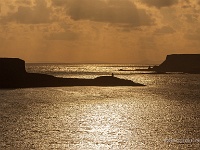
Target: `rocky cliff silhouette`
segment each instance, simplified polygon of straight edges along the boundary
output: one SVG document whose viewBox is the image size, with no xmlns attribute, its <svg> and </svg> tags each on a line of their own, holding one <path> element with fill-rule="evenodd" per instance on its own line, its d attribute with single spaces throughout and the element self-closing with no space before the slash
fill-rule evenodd
<svg viewBox="0 0 200 150">
<path fill-rule="evenodd" d="M 26 72 L 25 67 L 25 61 L 18 58 L 0 58 L 0 88 L 19 88 L 40 87 L 49 87 L 70 86 L 143 86 L 142 84 L 136 83 L 130 80 L 121 79 L 113 76 L 101 76 L 94 79 L 89 79 L 69 78 L 60 78 L 49 75 L 36 73 L 30 73 Z"/>
<path fill-rule="evenodd" d="M 174 54 L 170 55 L 167 55 L 166 60 L 158 66 L 153 66 L 155 67 L 148 69 L 155 71 L 159 73 L 163 72 L 175 72 L 192 73 L 200 73 L 200 54 Z"/>
</svg>

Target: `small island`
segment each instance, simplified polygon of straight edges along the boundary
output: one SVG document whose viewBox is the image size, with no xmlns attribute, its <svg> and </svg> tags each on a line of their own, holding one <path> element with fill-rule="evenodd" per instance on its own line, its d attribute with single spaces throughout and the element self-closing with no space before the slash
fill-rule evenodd
<svg viewBox="0 0 200 150">
<path fill-rule="evenodd" d="M 50 75 L 44 74 L 34 73 L 30 73 L 26 72 L 25 65 L 25 61 L 18 58 L 0 58 L 0 88 L 22 88 L 43 87 L 51 87 L 72 86 L 145 86 L 142 84 L 136 83 L 130 80 L 122 79 L 113 76 L 101 76 L 94 79 L 89 79 L 69 78 L 65 78 L 55 77 Z"/>
<path fill-rule="evenodd" d="M 147 69 L 137 69 L 134 71 L 151 71 L 158 74 L 167 73 L 183 73 L 196 74 L 200 74 L 200 54 L 170 54 L 172 55 L 167 55 L 166 60 L 164 62 L 157 66 L 150 67 Z"/>
</svg>

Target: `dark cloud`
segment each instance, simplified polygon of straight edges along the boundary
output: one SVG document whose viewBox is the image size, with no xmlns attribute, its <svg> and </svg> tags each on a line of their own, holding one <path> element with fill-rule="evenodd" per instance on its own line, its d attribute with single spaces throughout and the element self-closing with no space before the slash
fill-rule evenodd
<svg viewBox="0 0 200 150">
<path fill-rule="evenodd" d="M 45 0 L 36 0 L 36 2 L 35 6 L 31 7 L 32 6 L 19 6 L 17 12 L 13 13 L 10 13 L 6 16 L 2 18 L 2 21 L 5 22 L 10 22 L 14 21 L 18 23 L 27 24 L 35 24 L 46 23 L 51 22 L 50 15 L 51 13 L 51 9 L 47 7 L 47 4 Z"/>
<path fill-rule="evenodd" d="M 138 9 L 131 1 L 127 0 L 106 0 L 108 1 L 100 0 L 58 0 L 60 1 L 53 0 L 52 3 L 53 5 L 58 6 L 65 5 L 67 12 L 68 15 L 74 20 L 87 20 L 99 22 L 103 22 L 121 24 L 130 24 L 133 26 L 143 26 L 150 25 L 154 22 L 153 21 L 149 15 L 148 15 L 144 9 Z"/>
<path fill-rule="evenodd" d="M 165 7 L 169 7 L 178 3 L 180 1 L 176 0 L 141 0 L 141 2 L 142 2 L 149 6 L 153 6 L 159 8 Z"/>
<path fill-rule="evenodd" d="M 170 34 L 174 33 L 175 31 L 172 27 L 168 26 L 164 26 L 158 29 L 156 29 L 154 33 L 157 35 Z"/>
</svg>

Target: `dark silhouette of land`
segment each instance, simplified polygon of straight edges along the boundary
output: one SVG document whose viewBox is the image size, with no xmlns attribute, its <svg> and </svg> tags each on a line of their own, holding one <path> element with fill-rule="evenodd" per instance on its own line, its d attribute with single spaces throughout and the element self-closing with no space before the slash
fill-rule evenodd
<svg viewBox="0 0 200 150">
<path fill-rule="evenodd" d="M 200 74 L 200 54 L 173 54 L 171 55 L 167 55 L 166 60 L 158 66 L 150 67 L 147 69 L 137 69 L 134 71 L 154 71 L 156 73 L 176 72 L 187 73 L 196 74 Z"/>
<path fill-rule="evenodd" d="M 113 73 L 112 76 L 101 76 L 94 79 L 89 79 L 69 78 L 60 78 L 45 74 L 34 73 L 30 73 L 26 72 L 25 67 L 25 61 L 18 58 L 0 58 L 0 88 L 20 88 L 41 87 L 49 87 L 70 86 L 144 86 L 144 85 L 137 83 L 132 82 L 134 81 L 122 79 L 116 77 L 115 78 Z"/>
</svg>

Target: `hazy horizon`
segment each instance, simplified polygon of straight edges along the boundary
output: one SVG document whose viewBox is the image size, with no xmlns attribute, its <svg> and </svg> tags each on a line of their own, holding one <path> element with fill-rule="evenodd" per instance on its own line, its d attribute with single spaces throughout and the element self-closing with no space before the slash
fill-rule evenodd
<svg viewBox="0 0 200 150">
<path fill-rule="evenodd" d="M 159 64 L 165 60 L 161 61 L 156 61 L 150 60 L 146 61 L 130 62 L 114 62 L 98 61 L 80 61 L 70 62 L 54 61 L 41 61 L 43 60 L 33 61 L 26 60 L 24 61 L 28 64 L 34 63 L 32 64 L 37 63 L 48 63 L 52 64 L 50 63 L 54 64 L 52 63 L 59 64 L 126 64 L 141 65 L 154 65 Z"/>
<path fill-rule="evenodd" d="M 156 64 L 164 61 L 168 54 L 200 53 L 200 14 L 200 0 L 107 0 L 18 0 L 7 0 L 5 1 L 0 1 L 0 57 L 17 57 L 23 59 L 27 62 L 46 62 L 69 63 L 145 63 L 147 64 L 152 63 Z"/>
</svg>

